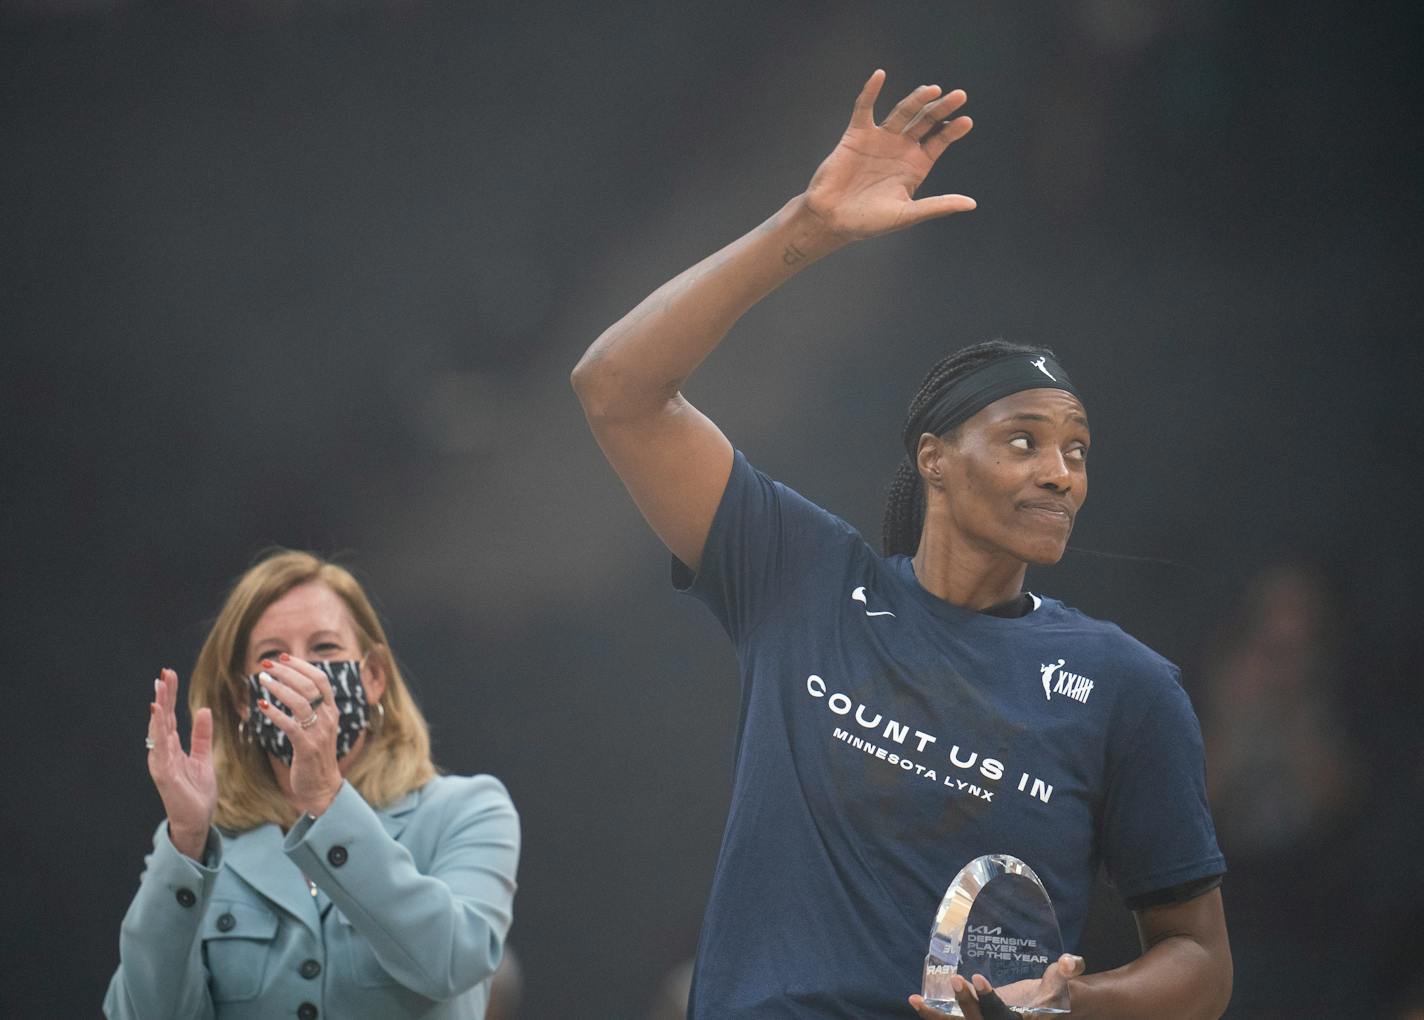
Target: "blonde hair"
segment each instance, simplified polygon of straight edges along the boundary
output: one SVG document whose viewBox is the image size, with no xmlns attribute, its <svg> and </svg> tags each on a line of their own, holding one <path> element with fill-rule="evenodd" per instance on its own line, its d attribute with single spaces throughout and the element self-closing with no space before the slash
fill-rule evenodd
<svg viewBox="0 0 1424 1020">
<path fill-rule="evenodd" d="M 362 654 L 379 658 L 388 679 L 379 710 L 371 704 L 372 726 L 366 731 L 363 749 L 346 778 L 370 805 L 380 809 L 435 777 L 427 724 L 401 676 L 379 619 L 363 588 L 348 570 L 308 552 L 277 549 L 243 573 L 230 592 L 201 649 L 193 671 L 188 701 L 190 709 L 211 708 L 214 723 L 213 752 L 218 791 L 215 825 L 237 833 L 271 822 L 288 828 L 298 817 L 274 776 L 267 756 L 258 746 L 240 739 L 238 706 L 248 703 L 246 655 L 252 630 L 264 610 L 294 588 L 314 581 L 324 584 L 342 599 L 349 611 Z"/>
</svg>

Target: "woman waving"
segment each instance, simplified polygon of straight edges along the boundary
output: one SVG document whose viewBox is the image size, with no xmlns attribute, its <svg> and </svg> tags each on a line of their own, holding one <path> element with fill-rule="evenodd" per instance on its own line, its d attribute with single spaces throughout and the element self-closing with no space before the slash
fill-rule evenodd
<svg viewBox="0 0 1424 1020">
<path fill-rule="evenodd" d="M 685 381 L 749 307 L 812 263 L 854 242 L 975 208 L 965 195 L 914 196 L 931 167 L 971 129 L 963 91 L 916 87 L 877 123 L 873 109 L 885 76 L 878 70 L 866 81 L 840 142 L 798 194 L 762 225 L 662 286 L 598 338 L 572 374 L 595 437 L 648 522 L 674 556 L 674 582 L 710 606 L 737 647 L 743 685 L 731 808 L 699 945 L 690 1015 L 701 1020 L 906 1016 L 905 994 L 919 986 L 929 922 L 947 883 L 967 861 L 986 853 L 1010 853 L 1030 863 L 1052 895 L 1069 947 L 1078 942 L 1097 868 L 1104 863 L 1140 920 L 1142 957 L 1117 971 L 1085 975 L 1076 956 L 1053 963 L 1044 981 L 1070 983 L 1074 1017 L 1217 1017 L 1230 995 L 1230 962 L 1218 886 L 1224 867 L 1205 802 L 1199 728 L 1174 666 L 1118 629 L 1023 588 L 1026 567 L 1058 561 L 1087 494 L 1088 414 L 1077 387 L 1052 351 L 991 341 L 950 354 L 932 368 L 912 402 L 901 435 L 905 454 L 887 507 L 883 546 L 877 551 L 842 520 L 757 470 L 681 392 Z M 956 990 L 966 1015 L 991 1015 L 999 1006 L 987 986 L 958 981 Z"/>
</svg>

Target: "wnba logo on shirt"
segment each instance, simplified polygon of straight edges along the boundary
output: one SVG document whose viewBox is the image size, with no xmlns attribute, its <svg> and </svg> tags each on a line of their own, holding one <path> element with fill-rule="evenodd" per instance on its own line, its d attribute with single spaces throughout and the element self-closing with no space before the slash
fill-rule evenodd
<svg viewBox="0 0 1424 1020">
<path fill-rule="evenodd" d="M 1060 694 L 1083 703 L 1087 701 L 1094 685 L 1091 679 L 1068 671 L 1064 668 L 1065 660 L 1061 658 L 1054 664 L 1041 664 L 1042 682 L 1046 700 L 1051 700 L 1051 694 Z M 1053 677 L 1057 673 L 1056 681 Z"/>
</svg>

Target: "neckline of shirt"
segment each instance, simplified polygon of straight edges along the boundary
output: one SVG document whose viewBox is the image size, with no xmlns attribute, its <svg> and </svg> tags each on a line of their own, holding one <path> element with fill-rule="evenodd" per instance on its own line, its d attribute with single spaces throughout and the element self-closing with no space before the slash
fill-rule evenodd
<svg viewBox="0 0 1424 1020">
<path fill-rule="evenodd" d="M 914 572 L 912 558 L 899 554 L 891 558 L 890 566 L 904 585 L 922 606 L 935 615 L 958 624 L 976 624 L 991 627 L 1010 627 L 1027 625 L 1041 619 L 1051 606 L 1051 601 L 1027 591 L 1034 604 L 1032 611 L 1019 616 L 1008 617 L 988 614 L 953 604 L 942 599 L 925 589 Z"/>
</svg>

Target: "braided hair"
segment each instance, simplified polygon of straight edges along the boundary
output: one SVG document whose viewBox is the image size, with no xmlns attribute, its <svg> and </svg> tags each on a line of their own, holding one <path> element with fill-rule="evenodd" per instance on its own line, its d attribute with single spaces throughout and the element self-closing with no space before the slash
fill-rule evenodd
<svg viewBox="0 0 1424 1020">
<path fill-rule="evenodd" d="M 924 414 L 950 385 L 967 374 L 992 361 L 1015 355 L 1054 355 L 1050 349 L 1011 343 L 998 338 L 970 345 L 943 358 L 931 368 L 910 404 L 902 431 L 902 444 L 910 450 L 916 447 Z M 882 549 L 885 556 L 900 554 L 913 556 L 918 549 L 925 511 L 924 487 L 915 462 L 907 452 L 898 466 L 889 488 L 882 523 Z"/>
</svg>

